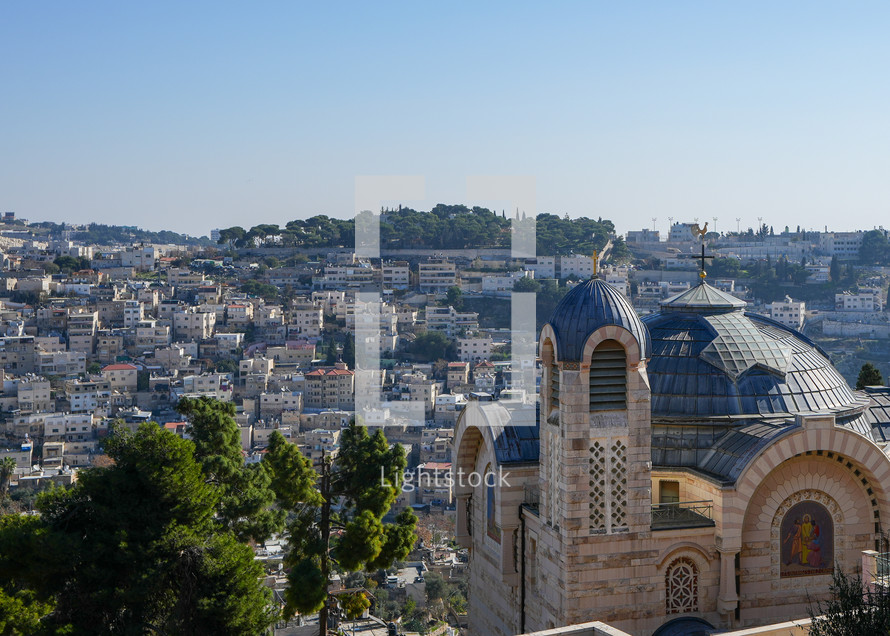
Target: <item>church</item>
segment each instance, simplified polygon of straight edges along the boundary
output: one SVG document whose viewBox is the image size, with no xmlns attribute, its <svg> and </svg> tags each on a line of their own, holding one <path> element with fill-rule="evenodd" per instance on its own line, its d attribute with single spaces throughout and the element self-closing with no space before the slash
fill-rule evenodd
<svg viewBox="0 0 890 636">
<path fill-rule="evenodd" d="M 460 416 L 455 431 L 455 472 L 485 474 L 486 479 L 456 483 L 456 535 L 470 553 L 470 633 L 476 636 L 512 635 L 597 620 L 636 635 L 702 634 L 805 617 L 812 601 L 825 598 L 834 568 L 858 572 L 862 550 L 887 551 L 882 542 L 883 521 L 890 518 L 890 459 L 885 451 L 890 422 L 887 394 L 852 390 L 816 344 L 803 335 L 762 316 L 746 312 L 746 303 L 707 284 L 703 270 L 701 284 L 662 303 L 659 312 L 641 319 L 621 292 L 596 277 L 574 287 L 561 301 L 539 335 L 538 350 L 543 370 L 539 402 L 536 407 L 473 401 Z"/>
</svg>

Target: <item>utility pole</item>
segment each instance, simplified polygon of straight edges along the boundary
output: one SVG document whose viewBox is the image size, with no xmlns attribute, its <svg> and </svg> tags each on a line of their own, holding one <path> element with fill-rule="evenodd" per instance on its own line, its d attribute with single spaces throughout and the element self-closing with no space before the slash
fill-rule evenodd
<svg viewBox="0 0 890 636">
<path fill-rule="evenodd" d="M 653 231 L 656 231 L 656 227 L 657 217 L 652 217 L 651 219 L 653 223 Z"/>
<path fill-rule="evenodd" d="M 325 545 L 322 554 L 320 567 L 325 587 L 325 601 L 319 612 L 319 636 L 328 636 L 327 626 L 330 600 L 328 596 L 327 589 L 329 578 L 330 520 L 330 507 L 331 489 L 330 485 L 332 457 L 323 451 L 322 462 L 321 493 L 323 501 L 322 505 L 320 529 L 323 541 Z"/>
</svg>

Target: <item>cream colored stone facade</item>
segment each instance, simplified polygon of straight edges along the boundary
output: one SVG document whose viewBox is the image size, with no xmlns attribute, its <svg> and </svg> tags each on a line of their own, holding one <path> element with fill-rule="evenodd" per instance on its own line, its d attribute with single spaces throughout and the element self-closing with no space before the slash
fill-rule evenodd
<svg viewBox="0 0 890 636">
<path fill-rule="evenodd" d="M 660 627 L 678 618 L 694 619 L 727 630 L 805 618 L 809 603 L 826 596 L 831 573 L 781 576 L 782 520 L 797 502 L 815 502 L 827 510 L 834 527 L 830 546 L 836 566 L 857 573 L 862 551 L 876 548 L 884 520 L 890 519 L 890 461 L 884 449 L 869 436 L 837 423 L 834 414 L 813 412 L 792 417 L 779 434 L 738 460 L 743 467 L 733 481 L 693 469 L 652 465 L 651 393 L 646 361 L 635 336 L 619 325 L 605 325 L 588 335 L 581 361 L 561 360 L 555 332 L 545 324 L 539 345 L 544 374 L 536 439 L 513 435 L 506 430 L 514 417 L 500 403 L 470 403 L 457 422 L 455 444 L 455 475 L 506 471 L 508 485 L 456 484 L 457 539 L 470 550 L 470 633 L 479 636 L 512 635 L 597 620 L 634 635 L 657 634 Z M 626 399 L 619 408 L 590 410 L 590 369 L 603 343 L 625 356 Z M 675 512 L 689 508 L 692 523 L 663 524 L 658 519 L 659 511 Z"/>
</svg>

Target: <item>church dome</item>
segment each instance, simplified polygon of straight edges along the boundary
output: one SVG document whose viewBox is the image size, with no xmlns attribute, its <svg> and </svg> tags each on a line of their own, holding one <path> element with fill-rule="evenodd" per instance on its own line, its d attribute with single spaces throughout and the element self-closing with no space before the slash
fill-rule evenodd
<svg viewBox="0 0 890 636">
<path fill-rule="evenodd" d="M 651 387 L 653 421 L 662 418 L 703 421 L 747 416 L 780 417 L 803 413 L 833 411 L 840 417 L 861 405 L 855 395 L 818 346 L 801 334 L 765 317 L 744 312 L 745 303 L 704 283 L 662 303 L 662 312 L 643 318 L 651 336 L 651 352 L 646 366 Z"/>
<path fill-rule="evenodd" d="M 627 299 L 619 290 L 600 279 L 594 278 L 576 286 L 564 296 L 555 309 L 548 322 L 556 335 L 556 346 L 559 359 L 577 361 L 581 359 L 585 342 L 591 333 L 604 326 L 614 325 L 622 327 L 630 332 L 636 339 L 640 347 L 640 357 L 644 360 L 649 354 L 650 348 L 648 331 Z"/>
</svg>

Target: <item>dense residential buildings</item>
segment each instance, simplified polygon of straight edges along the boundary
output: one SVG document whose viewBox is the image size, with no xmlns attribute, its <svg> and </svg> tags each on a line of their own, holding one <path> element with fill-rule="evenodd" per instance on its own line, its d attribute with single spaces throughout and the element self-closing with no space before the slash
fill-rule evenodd
<svg viewBox="0 0 890 636">
<path fill-rule="evenodd" d="M 822 504 L 835 522 L 832 547 L 846 564 L 874 533 L 854 520 L 887 512 L 863 499 L 844 467 L 825 466 L 812 436 L 859 458 L 855 468 L 870 479 L 881 471 L 876 439 L 843 437 L 847 429 L 882 431 L 881 391 L 852 392 L 814 343 L 823 336 L 838 339 L 829 353 L 841 365 L 854 358 L 843 350 L 861 338 L 878 350 L 890 336 L 885 294 L 890 272 L 852 259 L 863 244 L 863 233 L 777 232 L 709 235 L 707 267 L 719 275 L 703 275 L 693 223 L 678 223 L 664 242 L 655 229 L 627 233 L 633 259 L 613 259 L 608 252 L 624 246 L 611 234 L 594 284 L 592 249 L 514 259 L 509 250 L 384 250 L 380 259 L 358 256 L 348 248 L 294 251 L 273 240 L 224 255 L 185 246 L 26 244 L 4 252 L 0 294 L 0 420 L 7 456 L 18 458 L 13 488 L 50 476 L 69 481 L 102 457 L 104 440 L 119 424 L 131 429 L 151 420 L 186 438 L 189 426 L 174 409 L 183 397 L 209 397 L 232 403 L 246 462 L 260 461 L 274 431 L 280 432 L 315 462 L 338 452 L 340 432 L 355 417 L 405 448 L 410 475 L 435 477 L 397 504 L 453 517 L 474 586 L 470 619 L 475 634 L 518 633 L 517 617 L 525 610 L 526 629 L 563 625 L 595 614 L 633 633 L 650 633 L 670 620 L 695 618 L 722 627 L 757 623 L 761 615 L 793 616 L 809 573 L 784 576 L 767 536 L 749 514 L 767 518 L 771 534 L 804 499 Z M 551 315 L 534 357 L 514 368 L 509 296 L 518 289 L 540 289 L 537 328 L 560 301 L 565 315 Z M 516 484 L 491 491 L 441 483 L 457 470 L 472 467 L 484 474 L 515 470 Z M 92 268 L 48 274 L 37 266 L 68 254 L 93 258 Z M 817 501 L 801 496 L 803 474 L 825 476 Z M 603 576 L 642 591 L 632 598 L 596 584 Z M 743 480 L 746 460 L 764 478 L 764 489 Z M 513 417 L 523 418 L 521 432 L 499 434 Z M 664 527 L 674 510 L 692 526 Z M 770 596 L 778 588 L 794 592 L 787 604 Z M 522 609 L 514 590 L 524 581 L 528 595 Z M 760 452 L 785 458 L 774 465 L 760 461 Z M 578 478 L 578 467 L 596 471 L 596 478 Z M 683 586 L 684 576 L 697 580 L 696 594 Z M 816 411 L 834 412 L 831 426 Z M 793 437 L 795 454 L 782 444 Z"/>
</svg>

